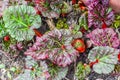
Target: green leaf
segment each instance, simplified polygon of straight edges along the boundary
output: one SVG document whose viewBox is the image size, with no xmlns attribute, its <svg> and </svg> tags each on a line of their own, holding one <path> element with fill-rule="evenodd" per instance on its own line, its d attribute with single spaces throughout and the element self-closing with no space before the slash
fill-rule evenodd
<svg viewBox="0 0 120 80">
<path fill-rule="evenodd" d="M 10 80 L 12 79 L 12 76 L 8 70 L 7 75 Z"/>
<path fill-rule="evenodd" d="M 83 13 L 79 19 L 79 26 L 85 28 L 83 29 L 88 30 L 87 20 L 86 15 L 88 13 Z"/>
<path fill-rule="evenodd" d="M 55 65 L 54 65 L 50 67 L 49 66 L 49 70 L 51 77 L 52 75 L 52 80 L 63 80 L 61 79 L 65 78 L 65 76 L 66 76 L 68 71 L 68 67 L 62 68 Z"/>
<path fill-rule="evenodd" d="M 7 33 L 5 26 L 5 25 L 2 19 L 0 19 L 0 37 L 4 37 Z"/>
<path fill-rule="evenodd" d="M 5 67 L 5 65 L 4 64 L 0 64 L 0 69 L 6 68 Z"/>
<path fill-rule="evenodd" d="M 91 50 L 88 56 L 89 61 L 91 62 L 95 62 L 97 60 L 99 61 L 94 64 L 93 65 L 93 70 L 98 73 L 100 74 L 104 73 L 102 74 L 108 74 L 114 70 L 115 64 L 117 64 L 118 60 L 118 58 L 119 50 L 106 46 L 107 47 L 99 46 L 100 47 L 96 47 Z"/>
<path fill-rule="evenodd" d="M 5 28 L 6 28 L 8 33 L 9 33 L 11 37 L 17 39 L 15 40 L 20 41 L 27 40 L 27 41 L 32 39 L 35 34 L 33 30 L 34 29 L 36 29 L 40 27 L 41 25 L 41 20 L 40 16 L 36 14 L 36 11 L 33 7 L 25 5 L 19 5 L 15 6 L 11 6 L 7 9 L 4 11 L 3 15 L 3 19 L 5 23 Z"/>
<path fill-rule="evenodd" d="M 79 62 L 76 68 L 75 75 L 77 80 L 84 80 L 86 76 L 90 73 L 91 70 L 89 65 L 85 64 L 87 65 L 85 66 L 80 62 Z"/>
<path fill-rule="evenodd" d="M 11 66 L 10 71 L 15 72 L 16 70 L 16 68 L 15 67 L 12 67 Z"/>
<path fill-rule="evenodd" d="M 107 14 L 109 14 L 112 10 L 112 8 L 108 8 L 107 10 Z"/>
</svg>

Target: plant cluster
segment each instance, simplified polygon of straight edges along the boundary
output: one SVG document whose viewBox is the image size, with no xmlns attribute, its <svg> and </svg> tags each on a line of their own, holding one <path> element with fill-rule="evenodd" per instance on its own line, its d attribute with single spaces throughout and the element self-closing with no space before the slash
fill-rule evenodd
<svg viewBox="0 0 120 80">
<path fill-rule="evenodd" d="M 83 2 L 75 0 L 12 0 L 14 1 L 8 0 L 3 0 L 0 9 L 0 79 L 5 80 L 63 80 L 61 79 L 67 80 L 83 80 L 88 78 L 90 74 L 94 73 L 106 75 L 116 74 L 120 73 L 119 67 L 120 61 L 120 29 L 119 31 L 120 23 L 119 25 L 120 19 L 120 14 L 115 14 L 113 10 L 108 6 L 108 0 L 88 0 L 85 5 Z M 69 72 L 73 71 L 71 76 Z M 69 74 L 72 78 L 69 79 Z M 72 70 L 70 70 L 71 68 L 72 66 Z"/>
</svg>

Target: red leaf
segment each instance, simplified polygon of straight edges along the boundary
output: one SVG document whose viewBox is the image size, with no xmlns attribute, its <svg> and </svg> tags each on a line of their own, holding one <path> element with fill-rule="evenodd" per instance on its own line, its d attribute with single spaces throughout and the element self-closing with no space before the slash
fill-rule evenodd
<svg viewBox="0 0 120 80">
<path fill-rule="evenodd" d="M 85 10 L 85 4 L 83 2 L 79 1 L 78 3 L 81 10 Z"/>
<path fill-rule="evenodd" d="M 37 29 L 33 29 L 36 35 L 36 36 L 41 37 L 42 35 Z"/>
<path fill-rule="evenodd" d="M 61 16 L 64 17 L 68 14 L 65 13 L 62 13 Z"/>
<path fill-rule="evenodd" d="M 36 13 L 36 14 L 41 15 L 42 15 L 40 11 L 39 12 L 38 8 L 35 7 Z"/>
</svg>

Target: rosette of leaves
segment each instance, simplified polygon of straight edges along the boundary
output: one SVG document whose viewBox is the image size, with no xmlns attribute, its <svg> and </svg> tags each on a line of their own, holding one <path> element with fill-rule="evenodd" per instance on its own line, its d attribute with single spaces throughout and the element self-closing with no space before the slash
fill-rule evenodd
<svg viewBox="0 0 120 80">
<path fill-rule="evenodd" d="M 118 47 L 120 44 L 120 40 L 119 40 L 116 32 L 111 28 L 99 29 L 98 28 L 94 30 L 90 33 L 86 35 L 88 39 L 89 37 L 91 41 L 95 46 L 109 46 L 114 48 L 118 48 Z"/>
<path fill-rule="evenodd" d="M 120 15 L 115 15 L 115 19 L 112 25 L 112 27 L 119 28 L 120 26 Z"/>
<path fill-rule="evenodd" d="M 68 67 L 62 68 L 63 67 L 58 67 L 58 66 L 52 63 L 48 64 L 49 65 L 49 69 L 48 67 L 49 71 L 50 75 L 51 75 L 51 79 L 54 80 L 63 80 L 61 79 L 65 78 L 66 75 L 68 71 Z"/>
<path fill-rule="evenodd" d="M 88 26 L 91 27 L 92 26 L 101 28 L 103 24 L 106 24 L 107 26 L 111 25 L 114 20 L 114 13 L 112 9 L 105 5 L 106 4 L 104 0 L 91 0 L 93 1 L 88 0 L 90 1 L 88 5 L 88 15 L 89 13 L 88 18 Z"/>
<path fill-rule="evenodd" d="M 11 37 L 17 39 L 15 40 L 20 41 L 27 40 L 27 41 L 32 39 L 35 34 L 33 30 L 34 29 L 36 29 L 40 27 L 41 23 L 41 19 L 39 15 L 37 15 L 35 9 L 33 7 L 25 5 L 19 5 L 15 6 L 11 6 L 7 9 L 5 10 L 3 15 L 3 19 L 5 23 L 5 28 L 6 28 L 8 33 L 9 33 Z"/>
<path fill-rule="evenodd" d="M 86 76 L 90 73 L 91 70 L 89 65 L 85 64 L 84 66 L 81 62 L 79 62 L 76 68 L 75 74 L 76 78 L 76 80 L 84 80 Z"/>
<path fill-rule="evenodd" d="M 68 29 L 68 24 L 66 23 L 66 19 L 64 17 L 63 19 L 59 19 L 56 24 L 56 28 L 59 29 Z"/>
<path fill-rule="evenodd" d="M 61 29 L 59 30 L 55 29 L 45 34 L 41 37 L 37 37 L 36 40 L 36 41 L 33 45 L 33 46 L 28 49 L 25 53 L 27 55 L 29 55 L 33 57 L 34 59 L 39 60 L 43 59 L 47 59 L 51 60 L 51 61 L 59 66 L 65 67 L 66 66 L 70 64 L 75 61 L 77 56 L 79 56 L 79 52 L 75 50 L 73 46 L 72 47 L 71 42 L 73 39 L 72 35 L 71 37 L 71 32 L 69 30 L 65 29 Z"/>
<path fill-rule="evenodd" d="M 119 50 L 106 46 L 107 47 L 100 46 L 98 47 L 94 47 L 89 53 L 88 58 L 91 63 L 95 63 L 93 65 L 93 69 L 96 73 L 103 74 L 107 74 L 111 73 L 114 69 L 115 68 L 115 64 L 117 64 L 118 60 L 118 58 Z"/>
</svg>

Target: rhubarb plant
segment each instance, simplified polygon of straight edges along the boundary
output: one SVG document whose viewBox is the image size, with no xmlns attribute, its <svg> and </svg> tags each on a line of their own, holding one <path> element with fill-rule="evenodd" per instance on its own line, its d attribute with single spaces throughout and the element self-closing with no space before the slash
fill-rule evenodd
<svg viewBox="0 0 120 80">
<path fill-rule="evenodd" d="M 45 34 L 42 37 L 38 37 L 37 36 L 36 41 L 33 45 L 33 46 L 28 49 L 24 54 L 27 55 L 32 56 L 34 59 L 39 60 L 43 59 L 47 59 L 51 60 L 51 61 L 59 66 L 60 66 L 64 67 L 69 65 L 76 60 L 77 56 L 79 56 L 79 52 L 75 50 L 73 46 L 72 47 L 71 43 L 74 38 L 71 36 L 71 32 L 68 30 L 64 29 L 60 29 L 60 30 L 55 29 Z"/>
<path fill-rule="evenodd" d="M 109 46 L 114 48 L 118 48 L 119 44 L 120 46 L 120 41 L 116 32 L 111 28 L 99 29 L 98 28 L 94 30 L 85 36 L 88 38 L 90 38 L 91 42 L 96 46 Z"/>
<path fill-rule="evenodd" d="M 111 73 L 114 69 L 115 68 L 115 64 L 117 64 L 118 60 L 118 58 L 119 50 L 106 46 L 107 47 L 100 46 L 98 47 L 94 47 L 89 53 L 88 58 L 90 62 L 90 65 L 96 73 L 103 74 L 107 74 Z"/>
<path fill-rule="evenodd" d="M 3 19 L 5 24 L 5 28 L 6 28 L 8 33 L 9 33 L 11 37 L 17 39 L 15 40 L 20 41 L 27 40 L 27 41 L 32 39 L 35 34 L 33 30 L 34 29 L 36 29 L 40 27 L 41 25 L 41 20 L 40 16 L 36 14 L 36 11 L 33 7 L 25 5 L 19 5 L 15 6 L 11 6 L 7 9 L 4 11 L 3 15 Z"/>
</svg>

